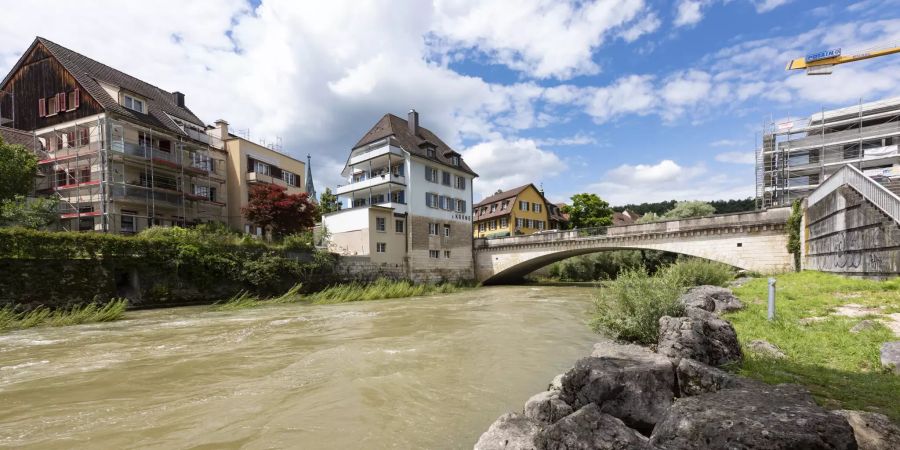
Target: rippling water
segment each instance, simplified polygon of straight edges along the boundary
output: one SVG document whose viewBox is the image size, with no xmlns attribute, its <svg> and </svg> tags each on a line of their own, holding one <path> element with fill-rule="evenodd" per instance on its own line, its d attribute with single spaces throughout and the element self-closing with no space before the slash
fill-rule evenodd
<svg viewBox="0 0 900 450">
<path fill-rule="evenodd" d="M 552 377 L 589 352 L 594 337 L 584 323 L 591 290 L 582 288 L 550 287 L 489 287 L 443 296 L 320 306 L 290 305 L 215 313 L 199 307 L 132 312 L 121 322 L 50 329 L 35 329 L 0 335 L 0 446 L 14 448 L 194 448 L 198 449 L 341 448 L 469 448 L 500 413 L 520 409 L 525 399 L 544 388 Z"/>
</svg>

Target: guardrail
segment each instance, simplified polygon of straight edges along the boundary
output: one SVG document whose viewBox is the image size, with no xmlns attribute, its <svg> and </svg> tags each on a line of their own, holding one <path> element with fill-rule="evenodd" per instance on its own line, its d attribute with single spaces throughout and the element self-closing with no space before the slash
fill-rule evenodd
<svg viewBox="0 0 900 450">
<path fill-rule="evenodd" d="M 895 221 L 900 223 L 900 198 L 885 187 L 868 176 L 852 165 L 846 165 L 833 174 L 827 179 L 814 191 L 809 196 L 807 202 L 809 206 L 814 205 L 842 186 L 846 185 L 851 187 Z"/>
</svg>

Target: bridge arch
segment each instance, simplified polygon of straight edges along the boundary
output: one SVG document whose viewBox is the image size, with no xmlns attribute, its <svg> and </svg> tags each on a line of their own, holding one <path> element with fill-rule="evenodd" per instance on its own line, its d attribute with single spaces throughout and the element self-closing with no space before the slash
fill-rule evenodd
<svg viewBox="0 0 900 450">
<path fill-rule="evenodd" d="M 764 272 L 787 270 L 791 267 L 792 259 L 786 248 L 787 238 L 786 223 L 790 208 L 780 208 L 769 210 L 674 221 L 586 230 L 572 230 L 550 233 L 494 239 L 478 239 L 475 243 L 475 276 L 483 284 L 501 284 L 517 282 L 526 274 L 552 263 L 574 256 L 613 250 L 656 250 L 692 256 L 720 262 L 742 269 Z"/>
</svg>

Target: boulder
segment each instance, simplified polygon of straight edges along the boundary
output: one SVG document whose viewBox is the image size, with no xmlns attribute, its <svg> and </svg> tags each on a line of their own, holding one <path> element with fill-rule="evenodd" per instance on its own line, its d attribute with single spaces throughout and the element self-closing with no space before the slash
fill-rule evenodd
<svg viewBox="0 0 900 450">
<path fill-rule="evenodd" d="M 593 403 L 585 406 L 541 431 L 536 440 L 537 448 L 544 450 L 589 450 L 593 449 L 604 450 L 628 450 L 638 448 L 644 448 L 648 439 L 626 426 L 621 420 L 601 412 L 600 407 Z"/>
<path fill-rule="evenodd" d="M 885 415 L 871 412 L 848 410 L 838 410 L 832 412 L 845 418 L 853 430 L 857 444 L 860 450 L 885 450 L 900 449 L 900 428 L 895 424 Z"/>
<path fill-rule="evenodd" d="M 894 373 L 900 375 L 900 341 L 896 341 L 892 342 L 887 342 L 882 345 L 880 352 L 880 361 L 883 367 L 892 369 Z"/>
<path fill-rule="evenodd" d="M 559 374 L 553 378 L 550 383 L 548 387 L 548 390 L 553 391 L 558 391 L 562 389 L 562 379 L 564 375 L 565 374 Z"/>
<path fill-rule="evenodd" d="M 699 307 L 705 310 L 721 314 L 743 308 L 743 304 L 733 293 L 730 289 L 717 286 L 707 285 L 692 288 L 679 299 L 687 306 Z M 708 301 L 712 301 L 712 306 L 710 309 Z"/>
<path fill-rule="evenodd" d="M 786 356 L 780 348 L 775 345 L 764 340 L 753 340 L 747 344 L 747 348 L 752 352 L 766 357 L 778 359 L 785 358 Z"/>
<path fill-rule="evenodd" d="M 581 359 L 563 378 L 560 398 L 574 408 L 579 409 L 591 403 L 598 405 L 601 411 L 620 419 L 630 427 L 647 435 L 672 403 L 676 393 L 675 373 L 671 360 L 638 346 L 618 346 L 608 343 L 604 343 L 595 348 L 594 355 L 601 355 Z"/>
<path fill-rule="evenodd" d="M 761 382 L 731 374 L 689 358 L 682 358 L 676 368 L 676 375 L 680 396 L 692 396 L 704 393 L 716 392 L 722 389 L 750 387 Z"/>
<path fill-rule="evenodd" d="M 659 332 L 657 352 L 676 360 L 683 358 L 690 358 L 709 365 L 718 366 L 728 363 L 741 361 L 742 355 L 735 331 L 731 323 L 720 318 L 714 314 L 698 308 L 686 308 L 687 317 L 675 317 L 663 316 L 659 321 Z"/>
<path fill-rule="evenodd" d="M 545 391 L 531 397 L 526 403 L 524 409 L 524 415 L 539 422 L 547 424 L 551 424 L 573 412 L 573 408 L 565 402 L 559 398 L 559 391 Z"/>
<path fill-rule="evenodd" d="M 858 333 L 874 329 L 878 327 L 878 323 L 873 320 L 866 319 L 861 321 L 851 328 L 850 331 L 852 333 Z"/>
<path fill-rule="evenodd" d="M 681 398 L 670 408 L 662 421 L 657 424 L 650 439 L 650 446 L 662 449 L 760 449 L 773 450 L 806 449 L 850 450 L 857 448 L 852 429 L 845 419 L 818 406 L 806 390 L 796 385 L 783 385 L 773 386 L 762 384 L 746 388 L 724 389 L 717 392 Z"/>
<path fill-rule="evenodd" d="M 477 450 L 536 450 L 535 438 L 540 430 L 540 424 L 534 420 L 517 413 L 508 413 L 499 417 L 479 439 L 473 448 Z"/>
</svg>

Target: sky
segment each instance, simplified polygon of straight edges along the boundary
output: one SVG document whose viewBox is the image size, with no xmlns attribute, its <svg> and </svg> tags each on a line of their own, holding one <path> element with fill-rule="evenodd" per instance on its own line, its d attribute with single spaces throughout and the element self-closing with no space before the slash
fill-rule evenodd
<svg viewBox="0 0 900 450">
<path fill-rule="evenodd" d="M 386 112 L 405 117 L 410 107 L 420 112 L 420 122 L 458 151 L 479 175 L 474 184 L 476 199 L 530 182 L 543 187 L 550 200 L 560 202 L 579 192 L 594 192 L 614 205 L 667 200 L 708 200 L 754 196 L 754 149 L 765 121 L 808 116 L 817 111 L 900 95 L 900 54 L 837 66 L 831 76 L 812 76 L 783 70 L 791 59 L 824 49 L 841 48 L 846 53 L 900 42 L 900 0 L 821 2 L 797 0 L 521 0 L 347 1 L 237 0 L 126 2 L 101 0 L 86 2 L 0 0 L 5 20 L 0 32 L 0 71 L 7 73 L 37 34 L 167 90 L 185 92 L 187 105 L 208 124 L 222 118 L 257 142 L 281 140 L 284 152 L 302 160 L 310 153 L 317 192 L 347 182 L 339 175 L 351 147 Z"/>
</svg>

